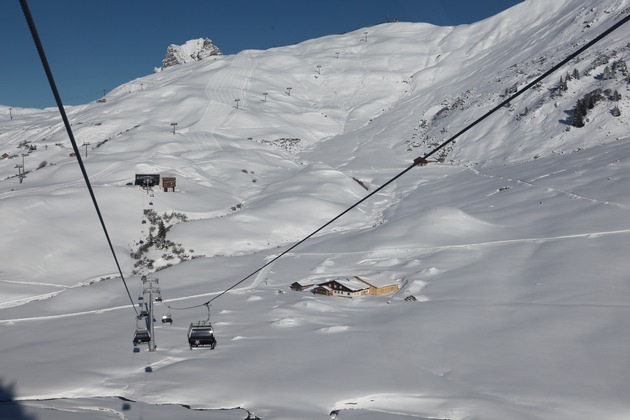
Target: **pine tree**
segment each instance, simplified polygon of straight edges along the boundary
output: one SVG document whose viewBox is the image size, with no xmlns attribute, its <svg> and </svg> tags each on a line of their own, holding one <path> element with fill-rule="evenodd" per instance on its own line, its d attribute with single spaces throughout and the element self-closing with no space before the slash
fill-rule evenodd
<svg viewBox="0 0 630 420">
<path fill-rule="evenodd" d="M 572 116 L 572 120 L 571 122 L 573 126 L 579 128 L 584 127 L 584 118 L 582 114 L 580 113 L 578 108 L 576 106 L 573 111 Z"/>
<path fill-rule="evenodd" d="M 162 248 L 165 246 L 166 238 L 166 228 L 163 222 L 164 221 L 160 221 L 158 225 L 158 230 L 157 235 L 155 239 L 158 248 Z"/>
<path fill-rule="evenodd" d="M 551 96 L 553 97 L 558 96 L 562 96 L 563 92 L 565 92 L 568 90 L 567 79 L 568 81 L 570 76 L 567 75 L 567 78 L 565 79 L 561 76 L 557 86 L 552 90 Z"/>
<path fill-rule="evenodd" d="M 572 120 L 571 122 L 574 127 L 584 127 L 584 118 L 587 112 L 586 101 L 579 98 L 572 113 Z"/>
<path fill-rule="evenodd" d="M 572 78 L 573 76 L 573 79 L 579 80 L 580 78 L 579 72 L 576 67 L 575 69 L 574 67 Z"/>
<path fill-rule="evenodd" d="M 602 93 L 601 89 L 596 89 L 584 95 L 583 101 L 585 104 L 587 109 L 593 109 L 596 104 L 602 99 Z M 583 115 L 587 115 L 585 111 Z"/>
</svg>

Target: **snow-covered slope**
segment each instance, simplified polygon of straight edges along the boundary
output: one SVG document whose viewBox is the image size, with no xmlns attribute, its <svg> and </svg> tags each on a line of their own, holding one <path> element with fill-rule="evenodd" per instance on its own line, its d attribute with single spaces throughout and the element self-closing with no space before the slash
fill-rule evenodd
<svg viewBox="0 0 630 420">
<path fill-rule="evenodd" d="M 261 419 L 531 419 L 623 419 L 629 414 L 628 349 L 627 259 L 630 224 L 628 105 L 628 26 L 624 26 L 537 87 L 465 134 L 439 155 L 443 162 L 415 168 L 305 243 L 261 271 L 256 270 L 409 165 L 628 13 L 630 0 L 528 0 L 492 18 L 462 27 L 440 27 L 419 23 L 390 23 L 265 51 L 247 51 L 168 68 L 113 89 L 103 101 L 66 110 L 134 301 L 143 292 L 140 276 L 159 277 L 163 303 L 156 303 L 156 318 L 171 312 L 175 324 L 156 326 L 157 352 L 132 352 L 131 337 L 137 324 L 56 109 L 12 109 L 13 119 L 0 119 L 0 191 L 1 248 L 4 255 L 0 278 L 0 350 L 4 357 L 0 383 L 6 403 L 0 403 L 0 418 L 192 418 L 241 419 L 249 412 Z M 355 275 L 401 286 L 396 294 L 345 299 L 289 290 L 292 282 L 317 283 Z M 252 273 L 256 273 L 212 303 L 211 314 L 219 343 L 215 350 L 189 350 L 185 339 L 188 323 L 207 317 L 203 304 Z M 177 176 L 177 192 L 147 192 L 128 184 L 147 171 Z M 583 98 L 595 98 L 580 128 L 574 126 L 574 108 Z M 161 221 L 168 241 L 162 248 L 149 245 Z M 16 176 L 19 164 L 27 171 L 22 184 Z"/>
</svg>

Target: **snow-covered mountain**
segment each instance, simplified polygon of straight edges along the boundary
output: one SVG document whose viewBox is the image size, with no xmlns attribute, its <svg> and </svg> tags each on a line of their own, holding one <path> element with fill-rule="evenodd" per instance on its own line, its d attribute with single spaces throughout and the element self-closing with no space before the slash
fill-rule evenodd
<svg viewBox="0 0 630 420">
<path fill-rule="evenodd" d="M 221 51 L 209 38 L 200 38 L 198 39 L 190 40 L 181 45 L 172 44 L 168 46 L 165 57 L 160 68 L 155 69 L 156 72 L 175 65 L 183 64 L 202 60 L 212 56 L 218 56 L 223 55 Z"/>
<path fill-rule="evenodd" d="M 6 403 L 0 403 L 0 418 L 87 419 L 138 418 L 289 419 L 624 419 L 630 410 L 627 255 L 630 232 L 630 165 L 628 45 L 630 27 L 626 24 L 558 72 L 469 131 L 438 155 L 441 161 L 413 169 L 307 242 L 260 271 L 256 270 L 375 189 L 629 13 L 630 0 L 528 0 L 496 16 L 471 25 L 444 28 L 422 23 L 389 23 L 264 51 L 254 50 L 173 66 L 113 89 L 103 101 L 68 108 L 69 119 L 134 301 L 144 292 L 140 275 L 158 278 L 163 302 L 156 302 L 156 319 L 169 312 L 175 323 L 156 327 L 157 352 L 132 351 L 131 339 L 137 322 L 94 210 L 57 110 L 13 109 L 0 122 L 0 215 L 4 258 L 0 274 L 0 351 L 4 357 L 0 383 Z M 318 283 L 354 275 L 401 287 L 395 294 L 346 299 L 290 290 L 292 282 Z M 186 340 L 187 325 L 208 315 L 203 304 L 254 272 L 252 276 L 212 302 L 211 317 L 219 343 L 215 350 L 189 350 Z M 176 192 L 144 191 L 132 185 L 135 175 L 151 172 L 176 176 Z"/>
</svg>

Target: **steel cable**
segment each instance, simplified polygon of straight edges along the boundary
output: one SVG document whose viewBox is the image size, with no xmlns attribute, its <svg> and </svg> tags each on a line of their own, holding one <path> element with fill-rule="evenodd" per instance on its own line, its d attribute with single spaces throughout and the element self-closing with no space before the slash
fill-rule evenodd
<svg viewBox="0 0 630 420">
<path fill-rule="evenodd" d="M 73 148 L 87 187 L 107 241 L 111 252 L 134 311 L 139 315 L 123 274 L 107 229 L 91 184 L 70 124 L 67 116 L 49 64 L 44 51 L 42 43 L 37 31 L 35 23 L 28 6 L 27 0 L 20 0 L 20 4 L 25 17 L 49 83 L 64 124 Z"/>
</svg>

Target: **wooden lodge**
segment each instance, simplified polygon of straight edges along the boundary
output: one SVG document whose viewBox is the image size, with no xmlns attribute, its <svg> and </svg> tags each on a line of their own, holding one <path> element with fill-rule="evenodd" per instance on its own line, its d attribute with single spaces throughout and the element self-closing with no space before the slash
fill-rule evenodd
<svg viewBox="0 0 630 420">
<path fill-rule="evenodd" d="M 354 278 L 368 285 L 369 287 L 369 295 L 384 295 L 394 293 L 400 289 L 400 285 L 395 283 L 388 283 L 378 284 L 381 283 L 379 280 L 370 278 L 368 279 L 355 276 Z"/>
<path fill-rule="evenodd" d="M 358 296 L 369 295 L 377 296 L 391 294 L 396 292 L 400 289 L 400 285 L 396 283 L 385 283 L 376 279 L 369 278 L 369 279 L 354 276 L 352 277 L 339 278 L 320 283 L 315 286 L 305 281 L 299 281 L 295 282 L 291 285 L 291 289 L 297 291 L 302 291 L 311 288 L 313 293 L 329 296 L 356 297 Z"/>
<path fill-rule="evenodd" d="M 354 297 L 369 294 L 369 286 L 366 284 L 354 278 L 340 278 L 317 285 L 319 286 L 314 290 L 314 293 L 319 293 L 327 295 L 349 297 Z"/>
</svg>

